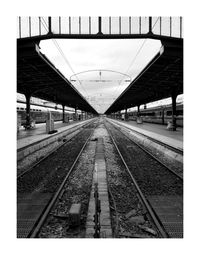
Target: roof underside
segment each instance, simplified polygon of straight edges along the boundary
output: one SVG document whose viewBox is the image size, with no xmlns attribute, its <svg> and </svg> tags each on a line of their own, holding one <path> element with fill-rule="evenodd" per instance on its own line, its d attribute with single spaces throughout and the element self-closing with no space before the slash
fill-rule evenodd
<svg viewBox="0 0 200 255">
<path fill-rule="evenodd" d="M 96 114 L 98 113 L 94 109 L 83 97 L 70 83 L 40 51 L 39 53 L 39 46 L 32 42 L 25 43 L 18 41 L 17 44 L 17 92 L 27 95 L 26 94 L 46 100 L 54 102 L 60 104 Z"/>
<path fill-rule="evenodd" d="M 161 41 L 162 45 L 160 52 L 156 55 L 137 77 L 131 83 L 127 88 L 114 102 L 107 110 L 105 113 L 108 114 L 122 110 L 128 108 L 144 104 L 169 97 L 174 93 L 178 95 L 183 93 L 183 40 L 181 39 L 176 41 L 165 40 Z"/>
</svg>

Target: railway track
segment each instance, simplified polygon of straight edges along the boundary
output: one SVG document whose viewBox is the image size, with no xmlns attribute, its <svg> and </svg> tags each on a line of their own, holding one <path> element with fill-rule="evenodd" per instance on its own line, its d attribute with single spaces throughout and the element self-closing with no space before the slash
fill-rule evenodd
<svg viewBox="0 0 200 255">
<path fill-rule="evenodd" d="M 35 167 L 48 157 L 55 152 L 66 143 L 69 141 L 76 135 L 85 127 L 86 127 L 91 123 L 89 122 L 81 126 L 71 127 L 73 128 L 68 129 L 66 134 L 59 138 L 49 144 L 48 142 L 44 147 L 40 148 L 42 147 L 38 145 L 38 149 L 25 156 L 21 159 L 21 157 L 17 162 L 17 178 L 18 178 L 22 176 L 33 168 Z M 17 153 L 18 153 L 33 146 L 39 142 L 37 142 L 30 146 L 31 145 L 29 145 L 18 150 Z M 64 133 L 66 132 L 61 132 Z M 46 140 L 48 139 L 43 139 Z"/>
<path fill-rule="evenodd" d="M 115 128 L 119 130 L 121 132 L 129 139 L 138 145 L 138 147 L 139 147 L 156 160 L 161 164 L 165 166 L 170 171 L 175 175 L 180 178 L 183 179 L 183 150 L 176 148 L 175 148 L 155 139 L 145 135 L 144 134 L 132 129 L 128 127 L 108 120 L 110 123 L 114 124 Z M 143 137 L 149 141 L 152 141 L 155 145 L 156 148 L 158 144 L 159 146 L 160 144 L 159 150 L 156 149 L 151 146 L 147 146 L 145 147 L 143 143 L 143 139 L 141 139 L 141 140 L 135 137 L 134 134 L 138 135 L 141 137 Z M 167 148 L 167 155 L 172 153 L 174 153 L 170 156 L 176 158 L 175 162 L 171 159 L 167 159 L 164 155 L 162 151 L 166 150 L 164 149 Z"/>
<path fill-rule="evenodd" d="M 176 148 L 170 145 L 160 141 L 156 140 L 156 139 L 144 134 L 145 133 L 142 133 L 138 131 L 132 129 L 127 126 L 123 126 L 123 128 L 130 131 L 136 133 L 134 134 L 138 134 L 144 137 L 149 139 L 150 140 L 155 142 L 173 151 L 181 155 L 183 155 L 183 149 L 179 148 Z"/>
<path fill-rule="evenodd" d="M 30 170 L 17 178 L 17 237 L 19 238 L 36 237 L 50 210 L 62 191 L 65 184 L 73 170 L 76 164 L 88 142 L 97 123 L 90 123 L 90 125 L 85 128 L 71 140 L 49 156 Z"/>
<path fill-rule="evenodd" d="M 93 136 L 88 144 L 93 152 L 85 151 L 84 159 L 89 153 L 89 157 L 93 162 L 93 166 L 91 166 L 91 161 L 85 168 L 82 164 L 73 171 L 73 174 L 65 186 L 65 189 L 59 197 L 59 201 L 55 205 L 40 232 L 39 237 L 59 237 L 78 238 L 82 237 L 87 238 L 100 238 L 123 237 L 124 233 L 120 236 L 117 225 L 120 226 L 117 222 L 113 221 L 111 226 L 111 215 L 110 211 L 114 208 L 116 213 L 119 205 L 123 202 L 121 200 L 117 203 L 115 203 L 117 190 L 115 193 L 110 182 L 107 182 L 109 171 L 113 164 L 106 163 L 107 159 L 107 154 L 111 150 L 106 146 L 111 145 L 108 134 L 101 120 L 99 124 L 95 130 Z M 85 212 L 81 212 L 81 219 L 80 226 L 76 227 L 70 227 L 70 222 L 67 216 L 70 211 L 70 205 L 74 201 L 82 204 L 88 204 L 85 208 Z M 140 206 L 140 207 L 136 214 L 142 215 L 143 212 L 141 203 L 137 196 L 134 188 L 130 184 L 130 189 L 123 190 L 123 194 L 126 198 L 128 192 L 131 190 L 132 193 L 131 200 L 126 201 L 126 211 L 127 213 L 132 206 L 132 202 Z M 144 220 L 145 224 L 144 228 L 151 227 L 151 231 L 153 231 L 153 235 L 149 234 L 139 233 L 143 230 L 135 228 L 133 237 L 146 238 L 158 237 L 159 235 L 153 230 L 149 220 Z M 91 167 L 90 178 L 89 178 L 92 185 L 89 185 L 87 181 L 88 177 L 88 173 L 85 173 L 85 169 Z M 100 202 L 100 212 L 96 210 L 96 197 Z M 80 195 L 80 193 L 87 193 L 84 191 L 90 189 L 85 198 Z M 63 215 L 64 219 L 56 219 L 57 214 Z M 120 180 L 120 185 L 124 185 L 121 181 Z M 94 214 L 96 220 L 94 224 Z M 91 175 L 93 175 L 92 181 L 91 179 Z M 116 188 L 119 189 L 119 184 Z M 142 218 L 143 216 L 136 216 Z M 131 225 L 135 225 L 132 222 Z M 125 183 L 127 184 L 127 179 Z"/>
<path fill-rule="evenodd" d="M 18 179 L 18 222 L 17 236 L 21 238 L 25 237 L 32 238 L 85 238 L 94 237 L 94 217 L 95 211 L 94 192 L 96 185 L 100 187 L 98 197 L 101 201 L 101 211 L 99 218 L 100 229 L 95 233 L 96 237 L 107 238 L 113 237 L 122 238 L 141 238 L 182 237 L 183 233 L 182 226 L 182 180 L 166 169 L 148 155 L 117 129 L 101 119 L 83 130 L 46 159 Z M 81 211 L 78 226 L 71 227 L 69 212 L 72 204 L 81 204 Z"/>
<path fill-rule="evenodd" d="M 162 237 L 179 238 L 183 238 L 183 181 L 181 177 L 173 173 L 167 168 L 150 155 L 126 136 L 118 129 L 110 123 L 106 122 L 106 126 L 114 144 L 129 174 L 137 189 L 139 195 Z"/>
</svg>

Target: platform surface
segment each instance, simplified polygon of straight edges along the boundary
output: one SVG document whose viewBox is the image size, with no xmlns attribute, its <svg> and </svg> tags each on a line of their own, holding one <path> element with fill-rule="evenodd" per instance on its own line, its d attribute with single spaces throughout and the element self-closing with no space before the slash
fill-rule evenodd
<svg viewBox="0 0 200 255">
<path fill-rule="evenodd" d="M 20 149 L 26 146 L 52 136 L 46 133 L 46 123 L 42 123 L 40 124 L 36 124 L 36 126 L 34 129 L 26 130 L 23 128 L 21 128 L 17 135 L 17 149 Z M 54 129 L 58 131 L 57 133 L 63 132 L 63 131 L 71 128 L 79 124 L 81 123 L 79 122 L 85 122 L 85 120 L 83 121 L 73 121 L 68 123 L 64 123 L 60 121 L 54 123 Z"/>
<path fill-rule="evenodd" d="M 178 127 L 176 131 L 174 131 L 168 130 L 166 125 L 164 125 L 148 123 L 137 124 L 136 121 L 124 121 L 112 119 L 114 121 L 116 121 L 127 127 L 132 129 L 145 135 L 153 138 L 154 139 L 164 143 L 168 145 L 178 149 L 183 150 L 183 129 L 184 128 Z"/>
</svg>

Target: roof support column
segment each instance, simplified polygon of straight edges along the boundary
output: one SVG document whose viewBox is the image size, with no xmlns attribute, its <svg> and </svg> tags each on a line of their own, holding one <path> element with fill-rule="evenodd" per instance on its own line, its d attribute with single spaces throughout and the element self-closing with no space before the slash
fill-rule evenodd
<svg viewBox="0 0 200 255">
<path fill-rule="evenodd" d="M 149 33 L 152 34 L 152 17 L 149 17 Z"/>
<path fill-rule="evenodd" d="M 84 111 L 81 111 L 81 119 L 84 120 Z"/>
<path fill-rule="evenodd" d="M 175 131 L 176 131 L 176 103 L 177 93 L 176 92 L 172 92 L 172 97 L 171 95 L 172 99 L 172 130 Z"/>
<path fill-rule="evenodd" d="M 142 124 L 143 122 L 140 112 L 140 105 L 136 106 L 138 107 L 137 116 L 136 120 L 137 124 Z"/>
<path fill-rule="evenodd" d="M 47 33 L 52 33 L 52 27 L 51 24 L 52 26 L 51 17 L 48 17 L 48 22 L 49 32 Z"/>
<path fill-rule="evenodd" d="M 163 106 L 161 111 L 162 117 L 162 125 L 164 125 L 164 110 Z"/>
<path fill-rule="evenodd" d="M 100 17 L 98 17 L 98 31 L 99 29 L 98 34 L 102 34 L 102 30 L 101 32 L 102 26 L 102 18 Z"/>
<path fill-rule="evenodd" d="M 25 95 L 26 99 L 26 127 L 24 128 L 29 129 L 30 129 L 31 125 L 30 109 L 30 102 L 31 94 L 30 93 L 26 93 Z"/>
<path fill-rule="evenodd" d="M 62 120 L 64 124 L 65 122 L 65 106 L 66 105 L 62 104 L 62 111 L 63 109 L 62 116 Z"/>
<path fill-rule="evenodd" d="M 136 106 L 138 107 L 137 115 L 139 118 L 140 114 L 140 105 Z"/>
<path fill-rule="evenodd" d="M 125 108 L 125 121 L 128 120 L 127 108 Z"/>
<path fill-rule="evenodd" d="M 79 120 L 78 119 L 77 114 L 77 105 L 75 108 L 75 121 Z"/>
</svg>

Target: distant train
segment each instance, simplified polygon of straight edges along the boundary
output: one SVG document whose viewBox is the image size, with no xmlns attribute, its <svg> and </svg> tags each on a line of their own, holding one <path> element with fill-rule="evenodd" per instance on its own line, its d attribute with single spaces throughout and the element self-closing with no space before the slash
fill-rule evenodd
<svg viewBox="0 0 200 255">
<path fill-rule="evenodd" d="M 55 109 L 55 107 L 50 107 L 35 105 L 31 105 L 30 108 L 30 116 L 31 120 L 35 121 L 35 123 L 42 123 L 46 122 L 48 112 L 50 111 L 55 122 L 56 121 L 62 121 L 63 119 L 63 113 L 61 109 Z M 22 126 L 25 125 L 26 121 L 26 104 L 24 103 L 17 103 L 17 115 L 20 120 Z M 66 122 L 75 120 L 75 112 L 69 110 L 65 110 L 65 120 Z M 77 112 L 78 118 L 79 120 L 81 117 L 81 116 L 80 112 Z"/>
<path fill-rule="evenodd" d="M 141 109 L 140 111 L 140 115 L 142 119 L 143 122 L 153 123 L 164 124 L 162 125 L 168 124 L 168 122 L 172 120 L 172 105 L 162 105 L 164 106 L 159 106 L 146 109 Z M 183 105 L 182 103 L 178 103 L 176 107 L 176 122 L 177 126 L 183 127 Z M 128 118 L 128 120 L 136 120 L 137 118 L 137 111 L 129 111 L 131 112 L 127 112 Z M 123 120 L 125 116 L 124 114 L 120 116 L 122 120 Z"/>
</svg>

